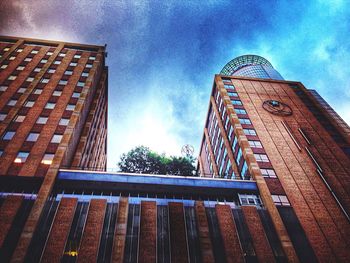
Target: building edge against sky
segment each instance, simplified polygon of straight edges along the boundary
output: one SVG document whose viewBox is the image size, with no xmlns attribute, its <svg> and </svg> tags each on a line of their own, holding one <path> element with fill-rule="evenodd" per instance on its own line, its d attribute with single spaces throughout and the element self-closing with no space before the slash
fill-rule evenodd
<svg viewBox="0 0 350 263">
<path fill-rule="evenodd" d="M 106 129 L 107 97 L 107 69 L 104 64 L 104 47 L 36 40 L 6 38 L 2 51 L 1 66 L 6 65 L 0 75 L 5 81 L 12 81 L 1 95 L 8 94 L 9 100 L 16 100 L 15 107 L 22 96 L 30 96 L 40 83 L 42 91 L 35 97 L 42 107 L 35 110 L 42 112 L 48 103 L 56 105 L 49 111 L 47 124 L 56 132 L 71 100 L 81 82 L 85 83 L 77 101 L 52 162 L 44 177 L 8 176 L 9 168 L 1 175 L 0 218 L 0 256 L 4 261 L 19 262 L 97 262 L 330 262 L 350 260 L 348 237 L 350 233 L 347 215 L 349 211 L 349 159 L 346 154 L 349 141 L 345 126 L 334 118 L 331 108 L 299 82 L 285 81 L 266 59 L 250 55 L 231 62 L 230 66 L 239 64 L 239 71 L 246 76 L 215 76 L 199 159 L 200 178 L 85 171 L 96 165 L 82 165 L 84 156 L 91 152 L 101 169 L 105 167 L 104 157 L 105 143 L 93 143 L 105 136 L 95 132 Z M 75 131 L 78 135 L 75 148 L 81 151 L 79 155 L 72 151 L 67 165 L 62 166 L 64 150 L 74 145 L 69 143 Z M 43 136 L 47 143 L 40 143 L 41 133 L 31 151 L 46 151 L 52 136 Z M 19 84 L 29 77 L 38 80 L 26 87 L 23 95 L 12 95 L 22 88 Z M 17 117 L 6 112 L 4 126 L 7 130 Z M 55 75 L 45 83 L 41 82 L 56 61 Z M 7 147 L 13 141 L 5 139 L 3 156 L 16 156 Z M 43 58 L 48 67 L 38 67 L 43 74 L 36 75 L 34 63 L 39 63 Z M 15 136 L 26 138 L 22 124 L 16 128 Z M 68 101 L 56 116 L 55 111 L 63 97 Z M 84 106 L 90 105 L 85 121 L 77 111 L 83 112 Z M 49 101 L 56 90 L 63 92 L 59 98 Z M 35 57 L 46 52 L 52 52 L 48 58 Z M 77 63 L 72 70 L 62 67 Z M 37 163 L 41 163 L 42 155 L 36 154 Z M 88 95 L 94 90 L 95 96 L 88 101 Z M 55 45 L 53 52 L 45 46 Z M 19 66 L 27 57 L 31 60 Z M 250 74 L 260 73 L 258 79 Z M 89 73 L 87 79 L 83 78 L 83 73 Z M 32 43 L 40 47 L 31 49 Z M 80 161 L 74 164 L 76 155 Z M 89 52 L 98 52 L 93 57 Z"/>
</svg>

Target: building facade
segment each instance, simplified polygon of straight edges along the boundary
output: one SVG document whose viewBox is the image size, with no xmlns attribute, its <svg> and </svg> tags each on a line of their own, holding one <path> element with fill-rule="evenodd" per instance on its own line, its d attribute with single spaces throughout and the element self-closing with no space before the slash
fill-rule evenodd
<svg viewBox="0 0 350 263">
<path fill-rule="evenodd" d="M 281 241 L 288 235 L 300 261 L 309 262 L 344 262 L 349 261 L 350 255 L 348 251 L 350 228 L 349 216 L 350 212 L 350 184 L 349 127 L 314 90 L 307 90 L 300 82 L 284 81 L 270 63 L 258 56 L 248 55 L 233 60 L 226 65 L 221 73 L 231 75 L 216 75 L 214 81 L 199 159 L 199 171 L 202 176 L 239 180 L 254 180 L 259 190 L 259 196 L 270 215 Z M 275 73 L 269 75 L 255 70 L 261 65 L 268 68 Z M 301 234 L 307 247 L 297 246 Z M 300 254 L 303 249 L 305 255 Z"/>
<path fill-rule="evenodd" d="M 0 176 L 2 196 L 6 198 L 3 207 L 17 209 L 30 212 L 19 241 L 18 255 L 27 249 L 30 241 L 27 237 L 31 235 L 33 230 L 36 226 L 44 205 L 53 187 L 59 168 L 65 167 L 76 168 L 92 167 L 97 170 L 106 170 L 107 136 L 107 100 L 108 72 L 105 63 L 105 46 L 98 46 L 33 39 L 10 37 L 0 37 Z M 11 185 L 22 188 L 37 196 L 34 202 L 24 209 L 20 208 L 28 203 L 25 196 L 11 196 Z M 5 227 L 0 234 L 1 246 L 10 229 Z M 0 225 L 5 224 L 9 227 L 6 217 L 2 217 Z M 10 211 L 2 210 L 2 214 Z"/>
</svg>

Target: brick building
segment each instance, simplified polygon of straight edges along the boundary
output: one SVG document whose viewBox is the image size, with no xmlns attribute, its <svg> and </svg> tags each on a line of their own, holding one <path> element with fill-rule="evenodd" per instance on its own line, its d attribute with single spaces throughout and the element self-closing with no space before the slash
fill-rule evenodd
<svg viewBox="0 0 350 263">
<path fill-rule="evenodd" d="M 30 151 L 26 149 L 26 136 L 21 125 L 14 130 L 20 141 L 11 148 L 12 139 L 3 141 L 1 161 L 8 167 L 1 175 L 0 218 L 0 258 L 6 262 L 169 262 L 349 262 L 349 193 L 349 128 L 315 92 L 307 90 L 299 82 L 285 81 L 266 59 L 256 56 L 243 56 L 229 62 L 220 75 L 215 76 L 199 159 L 199 171 L 202 177 L 191 177 L 114 173 L 85 170 L 96 167 L 95 171 L 105 167 L 105 142 L 89 147 L 96 136 L 104 138 L 96 128 L 102 118 L 95 118 L 103 108 L 95 97 L 106 96 L 106 72 L 103 62 L 105 50 L 101 47 L 74 44 L 4 38 L 4 46 L 17 44 L 0 58 L 5 66 L 9 55 L 24 52 L 26 44 L 40 44 L 40 50 L 50 43 L 67 49 L 61 65 L 66 57 L 74 58 L 79 48 L 79 61 L 85 59 L 81 66 L 76 65 L 77 76 L 74 81 L 69 78 L 65 86 L 73 82 L 70 93 L 66 98 L 69 102 L 79 82 L 85 81 L 81 77 L 85 63 L 92 64 L 88 77 L 63 135 L 50 165 L 44 156 L 49 150 L 63 114 L 67 114 L 66 106 L 61 107 L 61 115 L 55 117 L 55 107 L 47 118 L 54 117 L 45 134 L 46 142 L 40 143 L 42 131 Z M 10 114 L 11 110 L 1 112 L 4 116 L 4 137 L 17 113 Z M 41 87 L 42 107 L 34 113 L 40 117 L 47 103 L 53 103 Z M 53 93 L 67 69 L 57 70 L 58 75 L 51 87 Z M 17 161 L 18 151 L 29 152 L 28 159 Z M 34 163 L 38 164 L 35 174 L 28 174 Z M 12 83 L 5 82 L 5 91 L 11 91 Z M 32 116 L 33 125 L 25 132 L 29 135 L 36 119 Z M 88 100 L 86 115 L 83 120 L 84 105 Z M 17 64 L 8 71 L 7 75 L 19 76 L 11 73 Z M 33 162 L 24 170 L 27 161 Z"/>
</svg>

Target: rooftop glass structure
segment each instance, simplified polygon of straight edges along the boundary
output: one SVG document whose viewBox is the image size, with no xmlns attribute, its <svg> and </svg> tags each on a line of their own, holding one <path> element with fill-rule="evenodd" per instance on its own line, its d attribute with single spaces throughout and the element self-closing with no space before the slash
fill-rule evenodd
<svg viewBox="0 0 350 263">
<path fill-rule="evenodd" d="M 227 63 L 221 71 L 220 74 L 230 76 L 242 76 L 258 78 L 269 79 L 283 80 L 283 78 L 278 71 L 274 69 L 271 63 L 263 57 L 255 55 L 244 55 L 236 58 Z"/>
</svg>

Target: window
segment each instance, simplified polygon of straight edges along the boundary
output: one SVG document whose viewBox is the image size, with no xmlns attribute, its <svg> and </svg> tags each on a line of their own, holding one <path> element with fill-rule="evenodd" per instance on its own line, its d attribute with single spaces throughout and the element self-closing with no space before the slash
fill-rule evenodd
<svg viewBox="0 0 350 263">
<path fill-rule="evenodd" d="M 15 134 L 15 132 L 13 131 L 9 131 L 5 132 L 5 133 L 2 138 L 4 140 L 11 140 Z"/>
<path fill-rule="evenodd" d="M 67 54 L 61 53 L 59 53 L 59 57 L 65 57 L 66 55 Z"/>
<path fill-rule="evenodd" d="M 57 91 L 55 90 L 52 95 L 53 96 L 60 96 L 62 93 L 62 91 Z"/>
<path fill-rule="evenodd" d="M 24 93 L 26 90 L 26 88 L 19 88 L 17 91 L 17 93 Z"/>
<path fill-rule="evenodd" d="M 66 80 L 60 80 L 58 84 L 61 85 L 66 85 L 68 81 Z"/>
<path fill-rule="evenodd" d="M 68 65 L 71 66 L 77 66 L 77 63 L 76 62 L 72 62 Z"/>
<path fill-rule="evenodd" d="M 15 59 L 16 57 L 15 56 L 11 56 L 10 58 L 9 56 L 9 60 L 11 60 L 11 61 Z"/>
<path fill-rule="evenodd" d="M 92 68 L 92 64 L 86 64 L 86 66 L 84 67 L 88 68 Z"/>
<path fill-rule="evenodd" d="M 78 82 L 77 85 L 79 87 L 84 87 L 85 83 L 83 82 Z"/>
<path fill-rule="evenodd" d="M 227 92 L 230 97 L 238 97 L 238 94 L 235 92 Z"/>
<path fill-rule="evenodd" d="M 243 124 L 251 124 L 251 123 L 250 119 L 242 118 L 244 119 L 239 118 L 240 123 Z"/>
<path fill-rule="evenodd" d="M 91 56 L 90 55 L 89 60 L 95 60 L 97 58 L 95 56 Z"/>
<path fill-rule="evenodd" d="M 73 73 L 73 71 L 67 70 L 63 73 L 66 75 L 72 75 Z"/>
<path fill-rule="evenodd" d="M 245 134 L 245 135 L 249 135 L 256 136 L 256 131 L 253 129 L 243 129 L 243 130 Z"/>
<path fill-rule="evenodd" d="M 57 65 L 61 64 L 61 61 L 54 61 L 53 65 L 54 64 Z"/>
<path fill-rule="evenodd" d="M 31 101 L 29 100 L 25 102 L 24 106 L 27 107 L 33 107 L 33 106 L 35 102 L 36 101 Z"/>
<path fill-rule="evenodd" d="M 54 157 L 54 154 L 48 154 L 46 153 L 43 158 L 41 162 L 42 164 L 49 165 L 51 164 Z"/>
<path fill-rule="evenodd" d="M 232 104 L 235 105 L 242 105 L 242 102 L 239 100 L 232 100 Z"/>
<path fill-rule="evenodd" d="M 77 59 L 81 58 L 81 55 L 74 55 L 74 58 L 78 58 Z"/>
<path fill-rule="evenodd" d="M 12 99 L 8 101 L 7 105 L 10 106 L 14 106 L 17 102 L 17 100 Z"/>
<path fill-rule="evenodd" d="M 17 77 L 18 76 L 12 75 L 11 74 L 8 78 L 8 80 L 15 80 Z"/>
<path fill-rule="evenodd" d="M 38 67 L 37 66 L 34 70 L 34 72 L 40 72 L 42 68 Z"/>
<path fill-rule="evenodd" d="M 1 64 L 1 69 L 4 69 L 8 67 L 8 65 L 4 64 L 2 66 Z"/>
<path fill-rule="evenodd" d="M 6 91 L 8 87 L 8 86 L 1 85 L 0 87 L 0 91 Z"/>
<path fill-rule="evenodd" d="M 18 115 L 14 118 L 14 122 L 23 122 L 26 116 L 22 115 Z"/>
<path fill-rule="evenodd" d="M 47 73 L 53 74 L 53 72 L 54 74 L 56 70 L 54 69 L 48 69 Z"/>
<path fill-rule="evenodd" d="M 226 82 L 231 83 L 231 79 L 222 79 L 223 82 Z"/>
<path fill-rule="evenodd" d="M 247 114 L 245 110 L 243 109 L 235 109 L 236 114 Z"/>
<path fill-rule="evenodd" d="M 24 70 L 25 67 L 23 66 L 19 66 L 15 69 L 20 71 Z"/>
<path fill-rule="evenodd" d="M 272 198 L 276 206 L 290 206 L 290 203 L 287 197 L 288 196 L 282 195 L 271 195 Z"/>
<path fill-rule="evenodd" d="M 16 159 L 13 161 L 16 163 L 24 163 L 29 155 L 29 152 L 18 152 Z"/>
<path fill-rule="evenodd" d="M 32 49 L 31 54 L 36 54 L 40 51 L 34 50 L 33 50 Z"/>
<path fill-rule="evenodd" d="M 85 72 L 84 72 L 80 75 L 83 77 L 88 77 L 89 73 Z"/>
<path fill-rule="evenodd" d="M 240 147 L 239 149 L 236 157 L 236 162 L 238 167 L 239 166 L 241 161 L 241 157 L 243 156 L 242 153 L 242 151 Z"/>
<path fill-rule="evenodd" d="M 29 133 L 29 134 L 26 139 L 26 141 L 32 142 L 36 142 L 40 134 L 38 133 Z"/>
<path fill-rule="evenodd" d="M 5 114 L 1 113 L 0 116 L 0 121 L 6 120 L 5 119 L 7 115 L 8 114 Z"/>
<path fill-rule="evenodd" d="M 261 142 L 259 141 L 249 141 L 250 147 L 255 148 L 263 148 Z"/>
<path fill-rule="evenodd" d="M 48 117 L 38 117 L 37 121 L 35 122 L 38 124 L 46 124 L 47 123 Z"/>
<path fill-rule="evenodd" d="M 72 98 L 79 98 L 80 97 L 80 93 L 76 92 L 75 91 L 72 95 Z"/>
<path fill-rule="evenodd" d="M 32 61 L 32 58 L 25 58 L 24 60 L 25 62 L 29 62 Z"/>
<path fill-rule="evenodd" d="M 260 199 L 259 196 L 255 195 L 242 194 L 238 194 L 241 206 L 242 205 L 256 205 L 260 206 L 262 204 Z"/>
<path fill-rule="evenodd" d="M 0 150 L 0 156 L 2 156 L 4 151 L 2 150 Z"/>
<path fill-rule="evenodd" d="M 71 111 L 73 111 L 75 109 L 75 105 L 71 104 L 69 104 L 66 106 L 66 110 Z"/>
<path fill-rule="evenodd" d="M 35 89 L 33 93 L 34 94 L 40 95 L 41 94 L 43 90 L 41 89 Z"/>
<path fill-rule="evenodd" d="M 275 171 L 272 169 L 260 169 L 262 174 L 264 177 L 277 178 Z"/>
<path fill-rule="evenodd" d="M 10 48 L 8 47 L 7 47 L 2 50 L 6 52 L 10 50 Z"/>
<path fill-rule="evenodd" d="M 45 83 L 45 84 L 49 82 L 49 79 L 45 78 L 42 78 L 41 81 L 41 83 Z"/>
<path fill-rule="evenodd" d="M 23 51 L 23 49 L 21 48 L 20 48 L 15 51 L 19 53 Z"/>
<path fill-rule="evenodd" d="M 48 60 L 47 59 L 43 59 L 39 62 L 41 63 L 45 63 L 43 64 L 47 63 Z"/>
<path fill-rule="evenodd" d="M 26 80 L 26 81 L 31 82 L 35 79 L 32 77 L 28 77 Z"/>
<path fill-rule="evenodd" d="M 62 118 L 59 123 L 59 125 L 67 126 L 69 122 L 69 119 L 63 118 Z"/>
<path fill-rule="evenodd" d="M 62 139 L 63 135 L 55 134 L 54 134 L 51 140 L 51 143 L 60 143 Z"/>
<path fill-rule="evenodd" d="M 45 109 L 54 109 L 55 107 L 55 103 L 52 103 L 48 102 L 45 107 Z"/>
<path fill-rule="evenodd" d="M 269 162 L 269 160 L 266 154 L 254 154 L 255 158 L 256 158 L 257 162 Z"/>
<path fill-rule="evenodd" d="M 46 53 L 46 55 L 50 56 L 54 53 L 52 52 L 50 52 L 50 51 Z"/>
</svg>

